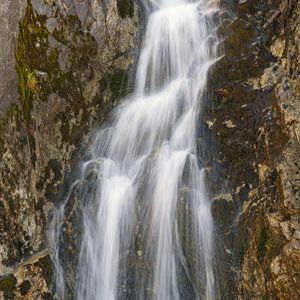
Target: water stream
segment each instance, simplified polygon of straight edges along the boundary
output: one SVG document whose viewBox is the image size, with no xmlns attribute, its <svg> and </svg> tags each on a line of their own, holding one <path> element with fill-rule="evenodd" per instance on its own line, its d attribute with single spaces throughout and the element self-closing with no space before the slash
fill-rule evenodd
<svg viewBox="0 0 300 300">
<path fill-rule="evenodd" d="M 206 93 L 208 72 L 218 58 L 218 41 L 216 30 L 215 16 L 219 10 L 217 1 L 155 0 L 148 2 L 150 13 L 137 69 L 135 91 L 113 112 L 112 121 L 98 131 L 90 148 L 90 159 L 82 163 L 79 181 L 93 180 L 92 188 L 81 194 L 81 207 L 83 218 L 83 233 L 81 241 L 76 283 L 74 287 L 75 299 L 82 300 L 150 299 L 155 300 L 199 299 L 218 299 L 216 275 L 214 271 L 214 233 L 210 201 L 205 187 L 206 167 L 201 156 L 203 144 L 197 144 L 201 114 Z M 63 268 L 59 262 L 57 233 L 61 229 L 58 225 L 53 229 L 54 257 L 56 264 L 58 293 L 64 298 L 64 281 Z M 64 213 L 64 205 L 58 213 L 58 220 Z"/>
</svg>

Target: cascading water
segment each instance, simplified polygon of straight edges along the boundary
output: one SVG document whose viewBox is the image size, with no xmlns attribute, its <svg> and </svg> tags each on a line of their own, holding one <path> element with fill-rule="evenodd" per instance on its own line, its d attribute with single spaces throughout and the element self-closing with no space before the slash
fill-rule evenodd
<svg viewBox="0 0 300 300">
<path fill-rule="evenodd" d="M 114 112 L 113 121 L 109 126 L 99 130 L 90 149 L 90 160 L 82 163 L 80 181 L 93 180 L 93 188 L 82 193 L 83 234 L 80 249 L 77 284 L 74 288 L 75 298 L 79 300 L 149 299 L 158 300 L 197 299 L 213 299 L 217 298 L 213 261 L 213 225 L 210 204 L 205 188 L 205 166 L 201 161 L 201 146 L 196 144 L 198 134 L 197 125 L 206 92 L 207 78 L 210 67 L 217 59 L 218 42 L 214 18 L 219 9 L 217 1 L 200 0 L 196 1 L 182 0 L 149 0 L 151 13 L 149 18 L 137 71 L 135 93 Z M 62 298 L 64 288 L 62 270 L 58 257 L 58 240 L 56 235 L 54 257 L 57 267 L 57 287 Z M 59 217 L 63 215 L 64 207 L 61 207 Z M 56 234 L 61 229 L 57 225 Z M 185 289 L 191 290 L 187 296 Z"/>
</svg>

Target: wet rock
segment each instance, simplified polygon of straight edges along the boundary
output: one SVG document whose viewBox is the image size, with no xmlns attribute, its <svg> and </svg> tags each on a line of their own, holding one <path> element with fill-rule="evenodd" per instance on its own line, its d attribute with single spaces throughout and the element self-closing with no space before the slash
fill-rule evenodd
<svg viewBox="0 0 300 300">
<path fill-rule="evenodd" d="M 300 116 L 299 53 L 299 25 L 300 3 L 296 1 L 282 1 L 240 1 L 234 6 L 232 2 L 223 1 L 222 6 L 231 12 L 225 16 L 231 18 L 231 22 L 224 22 L 225 32 L 228 36 L 224 43 L 226 57 L 218 63 L 212 77 L 213 90 L 224 89 L 228 91 L 226 99 L 218 93 L 213 93 L 214 99 L 207 118 L 216 121 L 211 129 L 215 132 L 217 148 L 215 158 L 226 170 L 221 174 L 227 174 L 226 183 L 218 187 L 224 193 L 236 191 L 234 198 L 235 205 L 227 206 L 226 214 L 230 216 L 230 221 L 225 222 L 223 217 L 216 218 L 217 227 L 232 234 L 224 235 L 225 243 L 224 252 L 229 249 L 232 254 L 226 258 L 233 271 L 226 275 L 233 276 L 236 289 L 235 296 L 239 299 L 296 299 L 300 293 L 298 280 L 300 268 L 299 236 L 296 229 L 299 225 L 299 121 Z M 223 204 L 215 202 L 213 210 L 224 210 Z M 225 126 L 229 120 L 238 127 Z M 227 296 L 223 299 L 231 299 Z"/>
<path fill-rule="evenodd" d="M 17 281 L 13 294 L 14 299 L 51 299 L 51 280 L 41 278 L 47 270 L 47 265 L 41 262 L 25 268 L 22 274 L 17 273 L 24 268 L 19 268 L 26 260 L 48 246 L 47 230 L 49 212 L 64 199 L 67 175 L 78 159 L 81 147 L 88 143 L 88 133 L 105 120 L 108 113 L 125 93 L 130 93 L 132 86 L 129 81 L 130 68 L 134 66 L 137 41 L 138 8 L 133 1 L 131 14 L 125 18 L 119 15 L 117 1 L 111 1 L 105 5 L 100 1 L 32 0 L 27 1 L 6 1 L 0 4 L 0 13 L 4 22 L 0 26 L 1 36 L 10 42 L 0 42 L 0 68 L 6 70 L 0 84 L 1 105 L 0 112 L 0 277 L 13 274 Z M 3 294 L 4 300 L 9 297 Z"/>
<path fill-rule="evenodd" d="M 50 288 L 53 274 L 53 266 L 48 251 L 41 251 L 30 258 L 26 260 L 21 264 L 17 266 L 13 272 L 9 274 L 7 274 L 0 278 L 0 299 L 22 299 L 26 300 L 37 299 L 53 299 Z"/>
</svg>

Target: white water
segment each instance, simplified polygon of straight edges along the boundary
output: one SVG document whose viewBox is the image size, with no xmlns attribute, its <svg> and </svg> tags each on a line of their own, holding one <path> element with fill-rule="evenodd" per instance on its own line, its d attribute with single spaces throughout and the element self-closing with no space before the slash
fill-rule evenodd
<svg viewBox="0 0 300 300">
<path fill-rule="evenodd" d="M 84 232 L 81 244 L 77 284 L 74 288 L 77 300 L 154 299 L 152 300 L 168 300 L 185 299 L 183 282 L 188 282 L 189 288 L 193 290 L 191 299 L 217 299 L 213 262 L 213 223 L 210 204 L 205 188 L 205 166 L 201 166 L 201 148 L 206 145 L 196 145 L 201 111 L 206 93 L 207 78 L 210 67 L 217 59 L 218 42 L 214 17 L 218 10 L 218 1 L 153 0 L 149 6 L 152 11 L 149 18 L 137 71 L 135 93 L 114 112 L 112 125 L 99 130 L 90 149 L 91 159 L 81 165 L 81 180 L 86 180 L 90 173 L 98 174 L 93 187 L 93 192 L 85 193 L 82 202 Z M 57 262 L 57 286 L 62 298 L 64 291 L 62 268 Z M 58 261 L 57 247 L 54 257 Z M 133 290 L 135 294 L 128 294 L 129 289 Z"/>
</svg>

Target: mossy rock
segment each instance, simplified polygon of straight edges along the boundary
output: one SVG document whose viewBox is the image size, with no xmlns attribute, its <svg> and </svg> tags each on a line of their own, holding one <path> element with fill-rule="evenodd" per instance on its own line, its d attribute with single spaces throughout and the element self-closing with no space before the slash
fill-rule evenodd
<svg viewBox="0 0 300 300">
<path fill-rule="evenodd" d="M 133 0 L 117 0 L 117 6 L 119 15 L 123 18 L 130 17 L 134 16 L 133 15 L 134 9 L 134 5 Z"/>
<path fill-rule="evenodd" d="M 38 90 L 38 82 L 35 73 L 35 69 L 45 69 L 45 64 L 46 60 L 43 58 L 48 48 L 48 37 L 49 33 L 45 26 L 46 17 L 37 15 L 34 11 L 30 1 L 28 2 L 25 14 L 19 25 L 19 31 L 18 42 L 15 55 L 16 57 L 16 67 L 19 78 L 18 87 L 20 96 L 20 100 L 24 117 L 27 123 L 30 123 L 30 118 L 32 106 L 32 103 Z"/>
<path fill-rule="evenodd" d="M 14 299 L 15 295 L 14 296 L 15 287 L 16 289 L 17 280 L 14 276 L 14 275 L 11 274 L 5 277 L 1 280 L 0 281 L 0 292 L 1 290 L 4 294 L 5 299 Z"/>
<path fill-rule="evenodd" d="M 256 250 L 257 257 L 260 262 L 272 261 L 273 258 L 280 254 L 280 252 L 283 246 L 284 240 L 284 238 L 279 234 L 275 232 L 271 231 L 271 230 L 263 220 L 259 226 L 259 229 L 258 234 L 256 240 L 257 249 Z"/>
<path fill-rule="evenodd" d="M 267 226 L 263 223 L 260 228 L 257 241 L 257 256 L 259 260 L 259 261 L 263 261 L 264 257 L 265 258 L 267 251 L 267 244 L 269 240 L 269 235 L 268 231 Z"/>
</svg>

